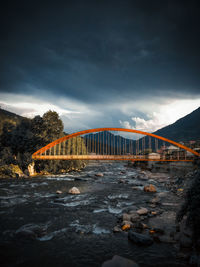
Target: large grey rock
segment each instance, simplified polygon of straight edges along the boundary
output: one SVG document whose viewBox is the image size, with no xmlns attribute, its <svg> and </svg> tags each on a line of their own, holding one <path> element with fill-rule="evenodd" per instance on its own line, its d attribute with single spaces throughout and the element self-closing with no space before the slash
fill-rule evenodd
<svg viewBox="0 0 200 267">
<path fill-rule="evenodd" d="M 139 267 L 139 265 L 135 262 L 129 259 L 116 255 L 112 258 L 112 260 L 105 261 L 102 265 L 102 267 Z"/>
<path fill-rule="evenodd" d="M 137 233 L 130 230 L 128 234 L 128 236 L 129 240 L 136 244 L 141 245 L 151 245 L 153 243 L 153 239 L 150 237 L 149 236 Z"/>
</svg>

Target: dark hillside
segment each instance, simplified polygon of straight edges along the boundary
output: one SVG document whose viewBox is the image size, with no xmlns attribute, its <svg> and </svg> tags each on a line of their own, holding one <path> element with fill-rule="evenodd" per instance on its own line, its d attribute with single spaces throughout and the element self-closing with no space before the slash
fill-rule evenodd
<svg viewBox="0 0 200 267">
<path fill-rule="evenodd" d="M 156 131 L 155 134 L 171 139 L 175 141 L 185 141 L 196 140 L 200 140 L 200 106 L 199 108 L 193 111 L 193 112 L 178 120 L 174 123 Z"/>
</svg>

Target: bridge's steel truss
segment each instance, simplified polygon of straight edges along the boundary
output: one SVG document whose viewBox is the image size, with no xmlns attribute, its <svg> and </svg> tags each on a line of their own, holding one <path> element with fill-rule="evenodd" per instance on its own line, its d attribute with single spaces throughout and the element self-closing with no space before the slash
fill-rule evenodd
<svg viewBox="0 0 200 267">
<path fill-rule="evenodd" d="M 98 128 L 78 132 L 68 135 L 56 140 L 35 152 L 32 156 L 33 159 L 44 160 L 94 160 L 121 160 L 144 161 L 190 161 L 194 160 L 194 157 L 200 157 L 200 154 L 195 150 L 166 138 L 150 133 L 137 130 L 118 128 Z M 153 150 L 156 151 L 166 143 L 170 143 L 178 148 L 176 155 L 161 154 L 160 158 L 149 157 L 149 152 Z M 126 137 L 121 137 L 118 132 L 138 134 L 144 136 L 136 141 Z M 118 133 L 117 135 L 111 133 L 113 132 Z"/>
</svg>

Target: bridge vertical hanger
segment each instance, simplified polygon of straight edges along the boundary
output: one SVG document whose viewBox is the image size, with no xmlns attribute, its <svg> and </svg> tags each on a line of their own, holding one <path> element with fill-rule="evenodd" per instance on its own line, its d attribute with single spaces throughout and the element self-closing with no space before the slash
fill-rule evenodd
<svg viewBox="0 0 200 267">
<path fill-rule="evenodd" d="M 145 137 L 135 141 L 122 138 L 120 135 L 110 135 L 108 131 L 127 132 L 141 134 L 149 136 L 149 152 L 153 151 L 152 150 L 152 144 L 151 137 L 156 138 L 155 143 L 153 143 L 153 150 L 158 152 L 159 145 L 158 140 L 164 141 L 179 147 L 179 150 L 173 153 L 166 154 L 165 152 L 162 153 L 159 160 L 168 161 L 172 160 L 175 161 L 188 160 L 192 161 L 191 156 L 188 159 L 185 151 L 192 153 L 191 155 L 195 155 L 200 157 L 200 154 L 196 151 L 190 148 L 178 143 L 163 137 L 158 136 L 154 134 L 149 133 L 136 130 L 129 129 L 115 128 L 97 128 L 99 129 L 94 129 L 83 131 L 62 137 L 49 144 L 35 152 L 32 156 L 33 159 L 64 159 L 68 160 L 73 159 L 109 159 L 115 160 L 113 159 L 127 160 L 155 160 L 148 157 L 146 158 L 139 154 L 144 154 L 146 148 L 145 141 Z M 91 133 L 98 132 L 98 140 L 102 135 L 102 139 L 97 144 L 96 135 Z M 136 154 L 141 156 L 134 157 L 134 149 L 136 152 Z M 84 135 L 88 134 L 85 139 L 80 135 Z M 98 156 L 96 154 L 99 149 L 101 150 Z M 130 155 L 131 149 L 133 155 Z M 83 157 L 86 151 L 87 155 Z M 88 151 L 92 155 L 88 155 Z M 140 144 L 142 148 L 140 150 Z M 105 157 L 101 156 L 105 154 Z M 163 149 L 165 148 L 163 145 Z M 182 149 L 180 152 L 180 148 Z"/>
</svg>

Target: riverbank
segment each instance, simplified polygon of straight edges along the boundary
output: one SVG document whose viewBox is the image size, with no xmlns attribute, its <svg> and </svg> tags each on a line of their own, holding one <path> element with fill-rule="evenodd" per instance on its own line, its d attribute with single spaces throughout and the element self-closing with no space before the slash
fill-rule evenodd
<svg viewBox="0 0 200 267">
<path fill-rule="evenodd" d="M 35 164 L 33 161 L 30 165 L 29 163 L 27 170 L 24 172 L 20 169 L 19 165 L 14 164 L 4 165 L 0 166 L 0 179 L 3 178 L 3 179 L 16 178 L 25 178 L 42 177 L 46 177 L 54 175 L 60 175 L 72 172 L 78 172 L 82 170 L 86 167 L 86 164 L 84 163 L 81 164 L 83 165 L 78 168 L 79 167 L 73 167 L 73 166 L 66 169 L 60 169 L 58 172 L 54 173 L 53 171 L 53 173 L 46 171 L 44 171 L 36 172 L 35 168 Z"/>
<path fill-rule="evenodd" d="M 1 179 L 0 183 L 1 217 L 1 249 L 0 256 L 1 266 L 98 266 L 115 255 L 119 255 L 135 261 L 141 266 L 188 266 L 188 259 L 180 255 L 179 242 L 175 240 L 176 230 L 175 218 L 183 200 L 182 195 L 176 193 L 166 186 L 171 180 L 169 173 L 153 172 L 125 166 L 123 162 L 103 163 L 91 162 L 82 172 L 71 172 L 67 174 L 45 177 L 37 177 L 26 179 Z M 129 230 L 147 235 L 154 241 L 148 245 L 138 245 L 131 240 Z M 122 220 L 124 215 L 137 214 L 140 218 L 138 226 L 133 221 L 133 228 L 123 230 Z M 81 195 L 69 195 L 69 189 L 74 186 L 80 189 Z M 143 187 L 151 184 L 156 188 L 156 192 L 145 192 Z M 121 231 L 113 231 L 117 225 Z M 55 194 L 58 189 L 62 194 Z M 141 214 L 138 214 L 139 209 Z"/>
</svg>

